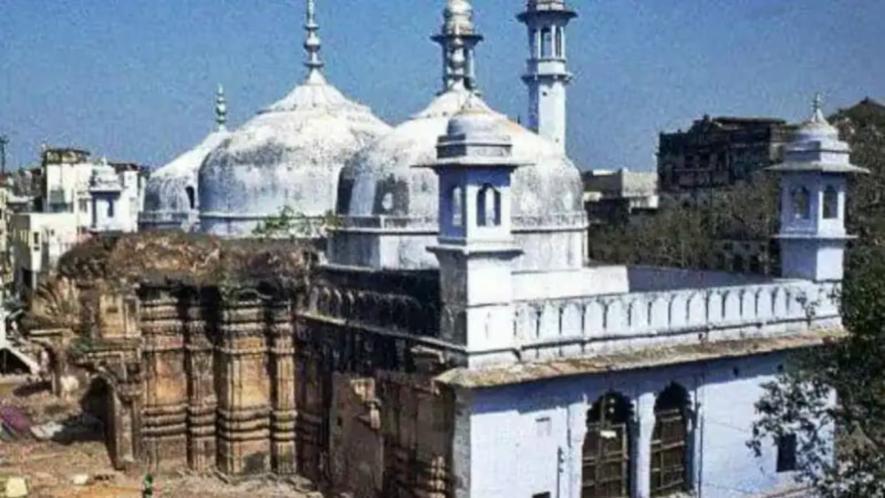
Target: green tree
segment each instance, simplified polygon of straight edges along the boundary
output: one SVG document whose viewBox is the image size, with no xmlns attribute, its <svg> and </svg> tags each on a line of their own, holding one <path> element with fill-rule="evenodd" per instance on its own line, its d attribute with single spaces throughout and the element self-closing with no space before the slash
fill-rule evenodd
<svg viewBox="0 0 885 498">
<path fill-rule="evenodd" d="M 885 249 L 864 247 L 855 250 L 851 257 L 850 272 L 842 294 L 843 318 L 850 335 L 843 340 L 796 354 L 777 380 L 764 386 L 765 394 L 756 405 L 759 416 L 753 427 L 753 436 L 749 444 L 757 453 L 767 444 L 789 435 L 795 435 L 798 443 L 798 480 L 812 487 L 822 498 L 885 497 L 885 369 Z"/>
<path fill-rule="evenodd" d="M 259 223 L 253 231 L 253 236 L 264 239 L 290 239 L 290 240 L 319 237 L 324 236 L 327 230 L 340 226 L 340 218 L 333 211 L 328 211 L 319 219 L 313 219 L 289 206 L 284 206 L 278 214 L 268 218 L 264 221 Z"/>
</svg>

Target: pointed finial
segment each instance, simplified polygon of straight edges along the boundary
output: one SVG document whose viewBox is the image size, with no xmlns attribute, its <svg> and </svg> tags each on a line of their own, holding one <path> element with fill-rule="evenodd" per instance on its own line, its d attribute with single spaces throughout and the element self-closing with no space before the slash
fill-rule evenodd
<svg viewBox="0 0 885 498">
<path fill-rule="evenodd" d="M 217 89 L 215 103 L 215 119 L 218 131 L 226 130 L 227 110 L 227 104 L 223 87 L 220 83 Z"/>
<path fill-rule="evenodd" d="M 453 39 L 451 43 L 451 53 L 449 57 L 449 76 L 450 80 L 449 85 L 449 89 L 465 89 L 466 67 L 467 60 L 465 52 L 465 45 L 460 35 L 458 27 L 456 27 Z"/>
<path fill-rule="evenodd" d="M 321 49 L 321 40 L 318 34 L 319 26 L 316 20 L 316 9 L 315 0 L 306 0 L 306 21 L 304 27 L 306 31 L 306 38 L 304 43 L 304 47 L 308 56 L 305 65 L 309 69 L 308 80 L 316 77 L 324 64 L 320 58 L 319 53 Z"/>
<path fill-rule="evenodd" d="M 823 98 L 821 92 L 816 92 L 812 102 L 812 113 L 811 122 L 820 123 L 825 123 L 826 119 L 823 113 Z"/>
</svg>

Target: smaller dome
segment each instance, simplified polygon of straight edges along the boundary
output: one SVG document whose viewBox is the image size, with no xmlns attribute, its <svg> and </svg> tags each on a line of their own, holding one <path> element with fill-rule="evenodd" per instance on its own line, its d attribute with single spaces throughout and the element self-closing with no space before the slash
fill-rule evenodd
<svg viewBox="0 0 885 498">
<path fill-rule="evenodd" d="M 820 107 L 815 107 L 814 111 L 810 119 L 803 123 L 797 131 L 795 137 L 797 141 L 838 141 L 838 130 L 827 121 Z"/>
<path fill-rule="evenodd" d="M 483 106 L 475 105 L 472 99 L 449 121 L 447 128 L 447 135 L 454 137 L 457 136 L 487 136 L 501 133 L 500 128 L 500 116 L 496 116 Z"/>
<path fill-rule="evenodd" d="M 208 155 L 226 139 L 230 136 L 230 132 L 223 127 L 209 135 L 197 146 L 152 172 L 145 188 L 144 209 L 140 214 L 139 224 L 142 229 L 182 229 L 186 231 L 193 229 L 198 220 L 198 175 L 200 167 Z"/>
</svg>

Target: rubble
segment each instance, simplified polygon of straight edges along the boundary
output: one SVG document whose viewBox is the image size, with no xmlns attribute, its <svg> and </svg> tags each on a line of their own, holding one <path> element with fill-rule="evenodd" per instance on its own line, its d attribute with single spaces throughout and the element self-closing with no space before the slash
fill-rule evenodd
<svg viewBox="0 0 885 498">
<path fill-rule="evenodd" d="M 19 476 L 13 476 L 11 477 L 0 477 L 0 489 L 3 491 L 2 498 L 20 498 L 27 497 L 29 493 L 26 479 Z"/>
</svg>

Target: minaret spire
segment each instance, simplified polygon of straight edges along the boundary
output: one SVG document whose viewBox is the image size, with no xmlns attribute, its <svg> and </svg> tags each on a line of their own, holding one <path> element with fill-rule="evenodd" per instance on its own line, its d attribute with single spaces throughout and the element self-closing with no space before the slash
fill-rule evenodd
<svg viewBox="0 0 885 498">
<path fill-rule="evenodd" d="M 220 83 L 217 89 L 215 103 L 215 119 L 217 127 L 217 131 L 226 131 L 227 111 L 227 104 L 223 87 Z"/>
<path fill-rule="evenodd" d="M 478 90 L 475 73 L 474 49 L 483 38 L 476 30 L 473 20 L 473 8 L 468 0 L 447 0 L 443 15 L 444 21 L 439 34 L 432 36 L 432 40 L 439 44 L 442 49 L 442 92 L 457 88 L 470 90 L 474 92 Z"/>
<path fill-rule="evenodd" d="M 321 49 L 321 40 L 318 34 L 319 26 L 316 20 L 316 5 L 315 0 L 306 0 L 306 19 L 304 27 L 306 32 L 306 36 L 304 44 L 304 48 L 307 53 L 307 58 L 305 65 L 308 69 L 308 80 L 314 81 L 321 76 L 321 70 L 324 64 L 320 57 L 319 53 Z"/>
</svg>

